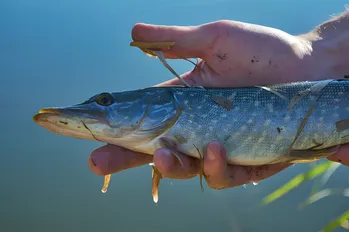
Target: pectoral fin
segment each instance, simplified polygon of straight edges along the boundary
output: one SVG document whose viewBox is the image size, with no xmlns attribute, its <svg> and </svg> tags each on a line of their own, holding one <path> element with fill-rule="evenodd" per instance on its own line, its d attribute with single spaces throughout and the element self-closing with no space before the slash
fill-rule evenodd
<svg viewBox="0 0 349 232">
<path fill-rule="evenodd" d="M 155 166 L 152 166 L 152 192 L 153 200 L 155 204 L 157 203 L 159 198 L 159 194 L 158 194 L 160 182 L 162 178 L 162 176 L 160 172 L 159 172 Z"/>
<path fill-rule="evenodd" d="M 110 182 L 111 174 L 106 175 L 104 177 L 104 181 L 102 189 L 101 188 L 102 193 L 106 193 Z"/>
</svg>

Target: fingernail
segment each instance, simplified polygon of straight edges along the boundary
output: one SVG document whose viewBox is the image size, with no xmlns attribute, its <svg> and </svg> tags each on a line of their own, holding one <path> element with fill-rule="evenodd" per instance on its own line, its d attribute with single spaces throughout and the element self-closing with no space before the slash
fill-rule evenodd
<svg viewBox="0 0 349 232">
<path fill-rule="evenodd" d="M 167 177 L 172 173 L 175 166 L 175 158 L 168 149 L 164 148 L 161 148 L 154 152 L 154 163 L 158 170 L 162 175 L 163 177 Z"/>
<path fill-rule="evenodd" d="M 221 152 L 221 147 L 219 143 L 217 142 L 211 142 L 208 146 L 207 153 L 206 155 L 208 160 L 211 161 L 215 161 L 220 154 Z"/>
<path fill-rule="evenodd" d="M 163 156 L 165 156 L 169 158 L 172 158 L 172 156 L 171 152 L 167 149 L 162 149 L 161 151 Z"/>
<path fill-rule="evenodd" d="M 161 148 L 157 150 L 154 155 L 155 157 L 153 158 L 157 160 L 156 161 L 154 160 L 154 163 L 157 163 L 161 162 L 163 164 L 160 166 L 172 166 L 174 164 L 175 160 L 175 158 L 169 150 L 165 148 Z"/>
<path fill-rule="evenodd" d="M 90 156 L 90 160 L 94 167 L 95 165 L 96 167 L 96 164 L 93 158 L 91 157 Z"/>
</svg>

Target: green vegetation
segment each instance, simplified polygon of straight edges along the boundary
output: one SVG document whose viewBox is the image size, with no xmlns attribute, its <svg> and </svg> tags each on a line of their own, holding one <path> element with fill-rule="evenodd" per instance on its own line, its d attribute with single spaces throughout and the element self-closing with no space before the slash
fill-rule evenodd
<svg viewBox="0 0 349 232">
<path fill-rule="evenodd" d="M 339 189 L 335 189 L 323 188 L 329 179 L 341 164 L 334 162 L 330 161 L 326 161 L 318 164 L 312 167 L 306 172 L 298 175 L 263 199 L 263 204 L 268 204 L 280 198 L 286 194 L 293 189 L 299 186 L 303 182 L 315 179 L 316 180 L 314 184 L 310 195 L 305 201 L 300 204 L 300 207 L 303 208 L 324 198 L 329 196 L 336 195 L 340 195 L 344 197 L 349 197 L 349 188 Z M 327 225 L 321 232 L 329 232 L 335 229 L 340 226 L 346 227 L 345 223 L 348 224 L 349 216 L 349 209 Z"/>
</svg>

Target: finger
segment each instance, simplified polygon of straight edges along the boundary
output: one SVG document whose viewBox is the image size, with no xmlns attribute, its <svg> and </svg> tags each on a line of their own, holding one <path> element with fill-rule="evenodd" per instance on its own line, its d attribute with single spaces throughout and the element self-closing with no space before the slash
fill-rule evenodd
<svg viewBox="0 0 349 232">
<path fill-rule="evenodd" d="M 230 177 L 228 171 L 228 166 L 226 160 L 226 152 L 223 146 L 216 142 L 212 142 L 208 144 L 204 158 L 204 175 L 207 183 L 211 188 L 218 189 L 227 188 L 233 180 L 231 176 Z"/>
<path fill-rule="evenodd" d="M 349 145 L 344 145 L 339 148 L 339 149 L 336 153 L 328 157 L 329 160 L 336 162 L 338 162 L 344 165 L 349 166 Z"/>
<path fill-rule="evenodd" d="M 224 148 L 218 143 L 215 142 L 208 145 L 207 152 L 205 157 L 204 170 L 205 175 L 207 184 L 212 188 L 217 189 L 221 189 L 239 186 L 245 184 L 252 182 L 258 182 L 271 176 L 283 170 L 292 165 L 284 163 L 278 164 L 254 166 L 227 165 L 226 158 L 226 153 Z"/>
<path fill-rule="evenodd" d="M 217 37 L 217 33 L 212 32 L 212 28 L 210 25 L 213 23 L 197 26 L 172 26 L 152 25 L 140 23 L 134 26 L 132 30 L 132 37 L 134 41 L 145 42 L 175 42 L 175 45 L 169 50 L 162 50 L 167 58 L 194 58 L 198 57 L 203 58 L 207 49 L 211 47 L 214 42 L 215 38 Z"/>
<path fill-rule="evenodd" d="M 124 148 L 112 145 L 107 145 L 94 150 L 91 154 L 88 161 L 88 165 L 92 172 L 98 175 L 105 175 L 121 171 L 127 169 L 132 168 L 146 164 L 151 163 L 153 158 L 152 156 L 141 153 L 131 151 Z"/>
<path fill-rule="evenodd" d="M 154 154 L 154 164 L 162 175 L 165 177 L 173 179 L 188 179 L 197 176 L 200 170 L 200 165 L 199 160 L 185 155 L 177 154 L 177 155 L 181 161 L 181 163 L 178 161 L 177 157 L 174 156 L 169 150 L 164 148 L 159 148 Z M 182 162 L 183 166 L 181 164 Z"/>
</svg>

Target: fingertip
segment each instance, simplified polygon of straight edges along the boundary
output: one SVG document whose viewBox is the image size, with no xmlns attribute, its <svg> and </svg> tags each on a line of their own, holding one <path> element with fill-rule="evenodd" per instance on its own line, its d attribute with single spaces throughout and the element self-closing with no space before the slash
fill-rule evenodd
<svg viewBox="0 0 349 232">
<path fill-rule="evenodd" d="M 98 148 L 91 153 L 88 162 L 88 166 L 91 170 L 91 171 L 97 175 L 105 175 L 121 171 L 127 169 L 132 168 L 146 164 L 152 162 L 153 156 L 133 151 L 117 146 L 109 144 Z"/>
<path fill-rule="evenodd" d="M 142 23 L 136 23 L 133 27 L 131 33 L 132 39 L 136 41 L 141 40 L 143 39 L 142 35 L 145 33 L 146 33 L 147 28 L 151 27 L 153 26 L 148 24 Z"/>
<path fill-rule="evenodd" d="M 206 152 L 207 160 L 210 161 L 216 161 L 217 159 L 222 160 L 224 160 L 226 157 L 226 152 L 224 147 L 220 142 L 216 141 L 211 141 L 207 146 L 207 154 Z"/>
<path fill-rule="evenodd" d="M 157 150 L 154 154 L 154 164 L 163 176 L 168 178 L 177 179 L 187 179 L 195 177 L 199 173 L 200 169 L 200 164 L 198 161 L 198 159 L 177 153 L 174 155 L 170 150 L 163 148 Z"/>
<path fill-rule="evenodd" d="M 110 156 L 109 152 L 105 151 L 104 147 L 101 147 L 92 152 L 89 157 L 88 162 L 88 166 L 93 173 L 100 176 L 106 175 L 108 170 L 108 161 L 110 160 Z"/>
<path fill-rule="evenodd" d="M 160 42 L 157 40 L 167 39 L 176 36 L 178 32 L 186 28 L 185 27 L 171 26 L 159 25 L 155 25 L 143 23 L 138 23 L 136 24 L 135 24 L 131 31 L 132 39 L 136 41 L 153 42 Z"/>
<path fill-rule="evenodd" d="M 220 182 L 225 181 L 227 172 L 226 153 L 224 147 L 218 142 L 213 141 L 215 142 L 210 142 L 207 146 L 206 152 L 204 158 L 204 172 L 207 179 L 208 184 L 212 186 L 215 185 Z"/>
<path fill-rule="evenodd" d="M 170 176 L 171 173 L 175 171 L 174 170 L 176 167 L 175 162 L 175 158 L 168 149 L 164 148 L 161 148 L 155 151 L 153 160 L 154 164 L 160 172 L 161 172 L 163 176 Z"/>
</svg>

